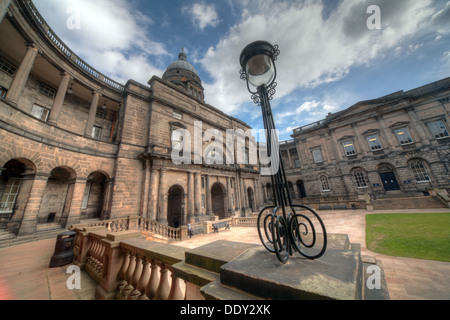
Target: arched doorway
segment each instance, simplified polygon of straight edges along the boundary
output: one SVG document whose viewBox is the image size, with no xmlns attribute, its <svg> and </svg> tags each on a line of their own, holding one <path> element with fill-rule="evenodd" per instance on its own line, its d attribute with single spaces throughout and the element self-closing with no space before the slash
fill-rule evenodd
<svg viewBox="0 0 450 320">
<path fill-rule="evenodd" d="M 67 221 L 72 200 L 76 175 L 75 171 L 73 169 L 66 167 L 57 167 L 51 171 L 49 178 L 48 178 L 37 219 L 38 224 L 49 223 L 58 223 L 64 226 Z"/>
<path fill-rule="evenodd" d="M 167 215 L 168 225 L 171 227 L 177 228 L 185 224 L 184 217 L 184 206 L 185 208 L 184 199 L 184 189 L 178 185 L 174 185 L 169 189 L 168 198 L 168 211 Z"/>
<path fill-rule="evenodd" d="M 299 198 L 304 198 L 308 195 L 306 195 L 305 185 L 304 187 L 304 182 L 302 180 L 298 180 L 300 181 L 297 181 L 296 186 L 297 184 L 298 194 Z"/>
<path fill-rule="evenodd" d="M 252 211 L 253 212 L 257 211 L 256 210 L 255 202 L 254 193 L 253 189 L 250 186 L 247 190 L 248 201 L 249 203 L 249 207 Z"/>
<path fill-rule="evenodd" d="M 36 171 L 35 164 L 26 159 L 12 159 L 6 163 L 1 171 L 0 180 L 0 229 L 8 229 L 10 232 L 17 233 L 29 198 Z"/>
<path fill-rule="evenodd" d="M 225 201 L 225 189 L 223 185 L 219 183 L 215 183 L 212 187 L 211 190 L 212 210 L 214 214 L 219 216 L 219 219 L 224 219 L 226 218 Z"/>
<path fill-rule="evenodd" d="M 108 178 L 104 173 L 97 171 L 90 174 L 87 180 L 83 196 L 81 210 L 81 219 L 89 219 L 102 218 L 102 214 L 104 210 L 105 204 L 105 199 L 107 199 L 106 190 L 106 185 Z"/>
<path fill-rule="evenodd" d="M 400 190 L 400 188 L 395 175 L 394 170 L 395 170 L 393 166 L 389 164 L 380 164 L 378 167 L 378 171 L 385 190 L 386 191 L 393 191 Z"/>
</svg>

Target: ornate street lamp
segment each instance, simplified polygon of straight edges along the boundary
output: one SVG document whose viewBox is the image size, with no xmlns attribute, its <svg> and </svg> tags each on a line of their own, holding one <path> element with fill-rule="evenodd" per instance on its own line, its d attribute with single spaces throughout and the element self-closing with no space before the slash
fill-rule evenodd
<svg viewBox="0 0 450 320">
<path fill-rule="evenodd" d="M 275 159 L 279 159 L 279 169 L 271 176 L 274 196 L 274 205 L 263 208 L 259 213 L 257 223 L 260 240 L 268 251 L 276 254 L 281 263 L 287 263 L 290 256 L 297 252 L 309 259 L 317 259 L 325 253 L 327 245 L 327 236 L 325 227 L 319 215 L 312 209 L 306 206 L 293 204 L 279 147 L 278 137 L 272 133 L 276 130 L 270 103 L 276 91 L 277 82 L 275 82 L 277 74 L 275 63 L 280 53 L 278 46 L 274 46 L 265 41 L 257 41 L 248 45 L 242 52 L 240 56 L 241 73 L 241 79 L 246 81 L 248 90 L 252 95 L 253 102 L 261 106 L 264 125 L 266 133 L 266 140 L 268 156 L 272 159 L 272 164 L 276 163 Z"/>
</svg>

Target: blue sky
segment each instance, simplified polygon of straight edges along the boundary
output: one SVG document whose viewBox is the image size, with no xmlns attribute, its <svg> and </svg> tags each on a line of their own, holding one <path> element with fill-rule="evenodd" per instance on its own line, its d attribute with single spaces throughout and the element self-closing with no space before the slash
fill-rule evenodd
<svg viewBox="0 0 450 320">
<path fill-rule="evenodd" d="M 276 125 L 282 140 L 289 139 L 293 129 L 325 118 L 327 114 L 345 109 L 360 101 L 373 99 L 401 90 L 409 90 L 450 76 L 450 1 L 440 0 L 290 0 L 226 0 L 208 1 L 186 0 L 130 0 L 34 0 L 35 5 L 49 25 L 74 52 L 99 71 L 124 84 L 129 78 L 145 84 L 154 75 L 161 76 L 168 65 L 177 59 L 181 48 L 185 48 L 189 60 L 197 70 L 205 88 L 205 102 L 244 121 L 257 130 L 263 127 L 260 108 L 252 103 L 244 82 L 239 79 L 239 54 L 247 44 L 256 40 L 265 40 L 279 45 L 281 53 L 277 62 L 277 92 L 272 102 Z M 372 5 L 377 5 L 381 11 L 380 29 L 368 29 L 367 22 L 373 15 L 366 10 Z"/>
</svg>

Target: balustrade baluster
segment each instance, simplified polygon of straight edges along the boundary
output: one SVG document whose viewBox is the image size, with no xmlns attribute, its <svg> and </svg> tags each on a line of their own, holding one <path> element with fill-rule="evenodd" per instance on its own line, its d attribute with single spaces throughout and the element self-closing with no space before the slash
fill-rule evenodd
<svg viewBox="0 0 450 320">
<path fill-rule="evenodd" d="M 161 274 L 160 278 L 160 282 L 156 293 L 155 300 L 167 300 L 170 292 L 170 291 L 169 270 L 167 268 L 165 264 L 162 264 L 160 268 L 161 268 L 160 274 Z"/>
<path fill-rule="evenodd" d="M 126 300 L 133 289 L 134 289 L 132 285 L 131 286 L 131 281 L 136 265 L 136 256 L 132 255 L 134 254 L 132 252 L 130 255 L 130 263 L 128 269 L 126 273 L 126 279 L 127 284 L 124 288 L 122 292 L 123 295 Z"/>
<path fill-rule="evenodd" d="M 172 273 L 172 280 L 171 289 L 168 298 L 168 300 L 184 300 L 185 296 L 185 295 L 182 290 L 181 285 L 183 284 L 183 280 L 182 280 L 177 277 Z"/>
<path fill-rule="evenodd" d="M 145 293 L 146 293 L 146 287 L 149 282 L 150 278 L 150 271 L 149 262 L 145 256 L 142 263 L 143 265 L 142 273 L 138 282 L 137 289 L 140 293 L 138 300 L 149 300 Z"/>
<path fill-rule="evenodd" d="M 125 255 L 122 267 L 119 273 L 119 279 L 121 279 L 121 280 L 118 284 L 118 289 L 120 294 L 124 293 L 123 292 L 123 290 L 127 284 L 126 277 L 126 273 L 128 269 L 130 262 L 130 254 L 128 251 L 123 254 Z"/>
<path fill-rule="evenodd" d="M 154 260 L 151 260 L 151 268 L 150 266 L 151 272 L 151 276 L 146 288 L 146 296 L 151 300 L 153 300 L 156 296 L 156 294 L 160 280 L 159 274 L 158 270 L 159 268 L 157 264 Z"/>
<path fill-rule="evenodd" d="M 128 298 L 128 300 L 137 300 L 141 293 L 138 289 L 138 285 L 140 278 L 142 274 L 143 266 L 141 257 L 137 254 L 136 257 L 136 264 L 134 272 L 132 276 L 131 281 L 130 283 L 133 288 L 133 289 Z"/>
</svg>

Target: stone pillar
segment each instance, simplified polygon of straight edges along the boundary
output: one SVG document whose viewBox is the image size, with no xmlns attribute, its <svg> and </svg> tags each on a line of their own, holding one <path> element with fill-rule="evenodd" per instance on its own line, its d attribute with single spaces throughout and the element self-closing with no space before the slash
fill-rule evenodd
<svg viewBox="0 0 450 320">
<path fill-rule="evenodd" d="M 17 105 L 20 97 L 25 86 L 34 63 L 37 56 L 38 50 L 33 44 L 27 44 L 27 49 L 24 57 L 18 69 L 15 74 L 14 78 L 6 95 L 5 100 L 15 105 Z"/>
<path fill-rule="evenodd" d="M 360 135 L 357 123 L 353 123 L 351 124 L 354 131 L 355 136 L 358 143 L 363 156 L 365 156 L 364 157 L 368 155 L 368 150 L 366 146 L 367 144 L 364 138 Z"/>
<path fill-rule="evenodd" d="M 0 23 L 1 23 L 6 14 L 8 8 L 11 2 L 11 0 L 2 0 L 0 3 Z"/>
<path fill-rule="evenodd" d="M 143 160 L 144 162 L 144 175 L 141 201 L 140 216 L 146 218 L 148 218 L 149 195 L 150 184 L 151 180 L 150 177 L 150 161 L 147 157 Z"/>
<path fill-rule="evenodd" d="M 342 145 L 342 143 L 337 141 L 335 130 L 330 130 L 331 140 L 332 138 L 332 143 L 334 144 L 334 148 L 336 153 L 337 161 L 339 162 L 343 160 Z"/>
<path fill-rule="evenodd" d="M 149 200 L 148 201 L 148 213 L 147 215 L 149 220 L 155 220 L 157 215 L 158 203 L 159 186 L 158 179 L 158 170 L 156 169 L 151 169 L 150 180 Z"/>
<path fill-rule="evenodd" d="M 229 177 L 227 177 L 227 193 L 228 211 L 228 215 L 231 216 L 233 212 L 233 207 L 232 198 L 233 194 L 231 191 L 231 178 Z"/>
<path fill-rule="evenodd" d="M 212 208 L 211 189 L 210 178 L 209 174 L 205 176 L 206 184 L 206 210 L 207 208 L 206 214 L 207 216 L 211 216 L 213 215 Z"/>
<path fill-rule="evenodd" d="M 247 207 L 246 205 L 245 196 L 245 192 L 244 181 L 241 176 L 239 180 L 240 190 L 240 203 L 241 213 L 244 217 L 245 215 L 245 211 Z"/>
<path fill-rule="evenodd" d="M 421 141 L 417 143 L 417 147 L 419 148 L 423 146 L 428 145 L 430 144 L 430 140 L 428 138 L 426 134 L 425 128 L 422 121 L 421 122 L 414 110 L 414 107 L 409 107 L 405 109 L 410 119 L 411 119 L 411 125 L 410 127 L 416 131 Z"/>
<path fill-rule="evenodd" d="M 254 185 L 254 194 L 255 208 L 258 212 L 259 210 L 260 205 L 259 203 L 260 195 L 258 190 L 259 190 L 256 179 L 253 179 Z"/>
<path fill-rule="evenodd" d="M 157 217 L 156 221 L 163 224 L 167 223 L 167 201 L 168 199 L 166 189 L 166 180 L 165 175 L 167 171 L 166 169 L 161 169 L 160 172 L 159 186 L 158 197 L 158 208 Z"/>
<path fill-rule="evenodd" d="M 110 207 L 111 209 L 111 204 L 113 185 L 113 181 L 109 179 L 105 182 L 105 189 L 104 193 L 102 210 L 100 219 L 102 220 L 106 220 L 110 219 L 111 212 Z"/>
<path fill-rule="evenodd" d="M 377 119 L 380 125 L 381 131 L 383 134 L 385 138 L 390 150 L 395 151 L 397 148 L 398 142 L 393 140 L 392 139 L 391 135 L 388 128 L 387 129 L 386 124 L 384 119 L 381 115 L 381 117 L 377 117 Z"/>
<path fill-rule="evenodd" d="M 197 217 L 201 215 L 201 208 L 202 210 L 201 203 L 201 194 L 202 196 L 201 187 L 201 174 L 196 172 L 194 175 L 194 192 L 195 212 L 195 216 Z"/>
<path fill-rule="evenodd" d="M 74 224 L 79 224 L 80 220 L 81 206 L 85 188 L 86 188 L 86 180 L 76 180 L 74 184 L 73 192 L 72 197 L 70 204 L 69 214 L 68 217 L 66 227 L 69 227 Z"/>
<path fill-rule="evenodd" d="M 95 119 L 97 111 L 99 99 L 101 95 L 101 94 L 95 91 L 91 94 L 93 94 L 93 98 L 91 104 L 90 110 L 87 123 L 86 125 L 85 134 L 86 137 L 92 137 L 92 132 L 95 121 Z"/>
<path fill-rule="evenodd" d="M 64 101 L 67 91 L 71 78 L 71 77 L 67 72 L 63 72 L 61 75 L 62 77 L 56 96 L 49 116 L 48 121 L 49 124 L 56 126 L 58 122 L 59 117 Z"/>
<path fill-rule="evenodd" d="M 25 209 L 22 221 L 18 232 L 18 236 L 22 236 L 34 234 L 37 228 L 37 218 L 44 193 L 48 179 L 48 175 L 42 175 L 36 174 L 35 178 L 32 185 L 27 203 Z"/>
<path fill-rule="evenodd" d="M 188 172 L 188 185 L 186 209 L 187 215 L 187 221 L 189 221 L 193 218 L 195 214 L 194 205 L 194 199 L 195 195 L 194 188 L 194 175 L 192 172 Z"/>
</svg>

